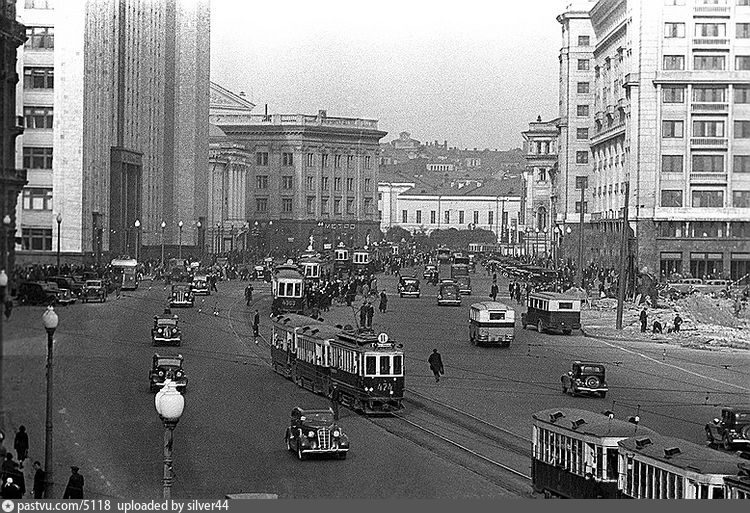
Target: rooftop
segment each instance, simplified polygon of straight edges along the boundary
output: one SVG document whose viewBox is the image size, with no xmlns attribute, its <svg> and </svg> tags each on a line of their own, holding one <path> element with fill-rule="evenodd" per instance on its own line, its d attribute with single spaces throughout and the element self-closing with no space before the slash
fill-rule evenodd
<svg viewBox="0 0 750 513">
<path fill-rule="evenodd" d="M 349 128 L 356 128 L 378 130 L 378 120 L 357 118 L 333 117 L 328 117 L 325 111 L 320 111 L 318 115 L 292 114 L 271 114 L 267 115 L 259 114 L 236 115 L 230 114 L 209 115 L 209 123 L 221 126 L 275 126 L 287 125 L 302 126 L 319 126 Z"/>
</svg>

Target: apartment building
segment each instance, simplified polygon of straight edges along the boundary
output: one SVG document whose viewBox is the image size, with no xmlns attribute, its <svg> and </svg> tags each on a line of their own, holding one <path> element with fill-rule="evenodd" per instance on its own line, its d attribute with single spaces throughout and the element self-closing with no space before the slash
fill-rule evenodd
<svg viewBox="0 0 750 513">
<path fill-rule="evenodd" d="M 599 0 L 586 8 L 571 9 L 559 17 L 564 33 L 572 33 L 574 19 L 579 32 L 593 31 L 589 41 L 591 52 L 588 75 L 573 77 L 561 72 L 561 115 L 570 113 L 573 104 L 589 106 L 588 126 L 575 127 L 588 129 L 588 139 L 580 139 L 588 151 L 571 146 L 573 129 L 561 130 L 560 170 L 568 191 L 576 180 L 586 179 L 582 207 L 585 213 L 584 262 L 595 261 L 614 266 L 619 258 L 618 246 L 625 195 L 629 193 L 629 215 L 632 239 L 630 249 L 640 267 L 667 276 L 673 273 L 690 273 L 694 276 L 730 276 L 735 280 L 750 272 L 750 79 L 750 0 Z M 579 206 L 572 207 L 574 198 L 565 202 L 565 222 L 574 223 Z"/>
</svg>

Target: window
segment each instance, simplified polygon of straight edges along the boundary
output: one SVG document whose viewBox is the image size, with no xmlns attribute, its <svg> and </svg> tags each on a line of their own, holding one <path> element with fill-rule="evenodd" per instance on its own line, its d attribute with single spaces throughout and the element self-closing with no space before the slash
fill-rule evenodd
<svg viewBox="0 0 750 513">
<path fill-rule="evenodd" d="M 293 205 L 292 198 L 282 198 L 282 212 L 287 213 L 291 213 L 293 209 Z"/>
<path fill-rule="evenodd" d="M 672 121 L 664 120 L 662 123 L 662 137 L 667 138 L 683 138 L 684 125 L 683 121 Z"/>
<path fill-rule="evenodd" d="M 268 199 L 266 198 L 256 198 L 256 211 L 259 212 L 267 212 L 268 210 Z"/>
<path fill-rule="evenodd" d="M 329 199 L 327 198 L 322 198 L 321 201 L 321 212 L 324 216 L 329 214 Z"/>
<path fill-rule="evenodd" d="M 726 25 L 723 23 L 695 23 L 695 37 L 725 37 L 726 33 Z"/>
<path fill-rule="evenodd" d="M 408 211 L 406 210 L 402 210 L 402 223 L 408 223 Z"/>
<path fill-rule="evenodd" d="M 475 225 L 479 224 L 479 211 L 474 211 L 473 214 L 473 222 Z"/>
<path fill-rule="evenodd" d="M 54 49 L 54 27 L 26 27 L 26 33 L 27 39 L 24 44 L 24 48 L 46 50 Z"/>
<path fill-rule="evenodd" d="M 494 223 L 494 212 L 492 211 L 488 211 L 488 225 L 492 226 Z"/>
<path fill-rule="evenodd" d="M 663 70 L 684 70 L 685 66 L 685 59 L 684 55 L 664 55 Z"/>
<path fill-rule="evenodd" d="M 707 87 L 693 86 L 693 101 L 698 102 L 724 102 L 726 97 L 726 88 L 722 87 Z"/>
<path fill-rule="evenodd" d="M 371 215 L 372 213 L 372 199 L 370 198 L 365 198 L 364 201 L 364 205 L 365 215 Z"/>
<path fill-rule="evenodd" d="M 315 196 L 308 196 L 306 199 L 306 210 L 308 214 L 315 214 L 315 200 L 316 200 Z"/>
<path fill-rule="evenodd" d="M 750 87 L 734 86 L 734 102 L 738 104 L 750 104 Z"/>
<path fill-rule="evenodd" d="M 734 139 L 746 139 L 750 138 L 750 121 L 744 120 L 734 120 Z"/>
<path fill-rule="evenodd" d="M 22 194 L 23 198 L 22 201 L 22 206 L 23 210 L 52 211 L 52 189 L 38 188 L 24 188 Z"/>
<path fill-rule="evenodd" d="M 750 190 L 744 191 L 739 190 L 735 190 L 733 193 L 733 207 L 750 208 Z"/>
<path fill-rule="evenodd" d="M 314 188 L 314 177 L 312 176 L 307 176 L 305 180 L 306 190 L 310 191 L 315 189 Z"/>
<path fill-rule="evenodd" d="M 25 107 L 24 112 L 25 128 L 32 129 L 49 129 L 53 128 L 53 107 Z"/>
<path fill-rule="evenodd" d="M 579 35 L 578 38 L 578 46 L 589 46 L 590 44 L 590 36 L 585 36 Z"/>
<path fill-rule="evenodd" d="M 736 23 L 736 38 L 743 39 L 750 38 L 750 23 Z"/>
<path fill-rule="evenodd" d="M 26 89 L 52 89 L 54 85 L 54 69 L 50 67 L 24 67 L 24 78 L 23 87 Z"/>
<path fill-rule="evenodd" d="M 577 69 L 580 71 L 588 71 L 590 68 L 590 61 L 587 59 L 578 59 L 577 62 Z"/>
<path fill-rule="evenodd" d="M 692 160 L 692 172 L 697 173 L 708 173 L 712 172 L 716 173 L 720 173 L 724 172 L 724 155 L 693 155 Z"/>
<path fill-rule="evenodd" d="M 733 173 L 750 173 L 750 155 L 735 155 L 733 158 Z"/>
<path fill-rule="evenodd" d="M 750 55 L 735 56 L 735 70 L 741 71 L 745 71 L 750 70 Z"/>
<path fill-rule="evenodd" d="M 577 105 L 576 114 L 580 117 L 584 117 L 589 116 L 589 105 Z"/>
<path fill-rule="evenodd" d="M 662 91 L 663 101 L 665 103 L 684 103 L 684 93 L 685 89 L 682 87 L 664 87 Z"/>
<path fill-rule="evenodd" d="M 256 155 L 256 165 L 261 166 L 268 166 L 269 155 L 268 152 L 257 152 Z"/>
<path fill-rule="evenodd" d="M 669 221 L 656 223 L 658 224 L 658 237 L 668 237 L 672 238 L 679 237 L 683 237 L 684 229 L 683 223 L 679 222 Z"/>
<path fill-rule="evenodd" d="M 664 3 L 665 6 L 680 6 L 685 5 L 685 0 L 665 0 Z"/>
<path fill-rule="evenodd" d="M 588 151 L 577 151 L 576 154 L 576 163 L 579 164 L 584 164 L 588 163 Z"/>
<path fill-rule="evenodd" d="M 334 214 L 339 215 L 341 214 L 341 200 L 339 199 L 335 199 L 334 202 Z"/>
<path fill-rule="evenodd" d="M 420 210 L 416 210 L 415 215 L 415 220 L 416 224 L 421 224 L 422 222 L 422 211 Z"/>
<path fill-rule="evenodd" d="M 585 94 L 590 92 L 590 83 L 588 82 L 578 82 L 577 85 L 577 92 L 580 94 Z"/>
<path fill-rule="evenodd" d="M 349 155 L 347 156 L 346 165 L 347 169 L 351 169 L 355 166 L 353 166 L 354 161 L 354 157 L 353 155 Z"/>
<path fill-rule="evenodd" d="M 25 0 L 25 9 L 54 9 L 54 2 L 57 0 Z"/>
<path fill-rule="evenodd" d="M 694 55 L 694 70 L 710 70 L 712 71 L 725 70 L 726 64 L 726 58 L 722 55 Z"/>
<path fill-rule="evenodd" d="M 736 5 L 739 6 L 750 6 L 750 0 L 736 0 Z"/>
<path fill-rule="evenodd" d="M 334 177 L 334 191 L 341 191 L 342 179 L 339 177 Z"/>
<path fill-rule="evenodd" d="M 683 160 L 684 160 L 682 155 L 662 155 L 662 172 L 667 173 L 683 173 Z"/>
<path fill-rule="evenodd" d="M 364 181 L 364 191 L 367 192 L 371 191 L 371 181 L 373 181 L 369 178 L 365 178 Z"/>
<path fill-rule="evenodd" d="M 282 188 L 286 190 L 291 190 L 293 187 L 293 177 L 291 176 L 283 176 L 282 179 Z"/>
<path fill-rule="evenodd" d="M 282 152 L 282 165 L 285 166 L 293 166 L 293 158 L 294 154 L 289 152 Z"/>
<path fill-rule="evenodd" d="M 682 190 L 661 190 L 661 207 L 682 207 Z"/>
<path fill-rule="evenodd" d="M 25 250 L 33 250 L 52 251 L 52 228 L 22 228 L 22 248 Z"/>
<path fill-rule="evenodd" d="M 340 155 L 335 155 L 334 158 L 334 168 L 338 168 L 337 169 L 341 168 L 342 160 L 342 156 Z"/>
<path fill-rule="evenodd" d="M 685 38 L 685 23 L 670 22 L 665 23 L 664 38 Z"/>
<path fill-rule="evenodd" d="M 321 156 L 321 160 L 322 168 L 327 168 L 329 164 L 329 156 L 327 153 L 323 153 Z"/>
<path fill-rule="evenodd" d="M 445 224 L 450 224 L 450 210 L 446 210 L 444 213 L 444 220 Z"/>
<path fill-rule="evenodd" d="M 584 140 L 588 139 L 588 128 L 577 128 L 576 131 L 576 138 L 579 140 Z"/>
<path fill-rule="evenodd" d="M 460 211 L 459 212 L 459 224 L 464 224 L 465 220 L 465 218 L 464 211 L 462 210 Z"/>
<path fill-rule="evenodd" d="M 435 210 L 431 210 L 430 215 L 430 224 L 435 224 L 436 222 L 436 212 Z"/>
<path fill-rule="evenodd" d="M 329 178 L 324 176 L 322 177 L 321 178 L 321 190 L 326 191 L 328 191 L 329 187 Z"/>
<path fill-rule="evenodd" d="M 371 156 L 367 155 L 364 157 L 365 163 L 365 169 L 371 169 L 372 167 L 372 163 Z"/>
<path fill-rule="evenodd" d="M 724 121 L 715 121 L 693 121 L 693 136 L 698 137 L 724 137 Z"/>
<path fill-rule="evenodd" d="M 352 178 L 346 178 L 346 188 L 347 192 L 352 192 L 354 189 L 354 179 Z"/>
<path fill-rule="evenodd" d="M 306 160 L 306 167 L 314 167 L 315 157 L 314 153 L 307 153 Z"/>
<path fill-rule="evenodd" d="M 23 167 L 27 169 L 52 169 L 53 148 L 45 147 L 47 148 L 37 147 L 23 147 Z"/>
<path fill-rule="evenodd" d="M 346 203 L 346 213 L 351 215 L 354 211 L 354 199 L 350 198 L 347 198 Z"/>
<path fill-rule="evenodd" d="M 575 205 L 575 213 L 580 213 L 581 211 L 581 202 L 577 201 Z M 588 203 L 589 202 L 585 201 L 583 203 L 583 210 L 584 214 L 588 213 L 587 205 Z"/>
<path fill-rule="evenodd" d="M 724 191 L 720 191 L 694 190 L 692 193 L 692 207 L 724 207 Z"/>
<path fill-rule="evenodd" d="M 268 189 L 268 178 L 270 178 L 266 175 L 260 175 L 256 176 L 256 188 L 259 189 Z"/>
<path fill-rule="evenodd" d="M 538 171 L 538 181 L 542 182 L 546 181 L 547 175 L 547 173 L 546 168 L 539 168 Z"/>
</svg>

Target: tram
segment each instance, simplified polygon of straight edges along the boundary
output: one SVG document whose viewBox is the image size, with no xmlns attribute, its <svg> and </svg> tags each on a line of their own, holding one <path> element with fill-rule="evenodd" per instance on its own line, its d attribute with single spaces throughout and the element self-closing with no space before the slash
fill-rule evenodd
<svg viewBox="0 0 750 513">
<path fill-rule="evenodd" d="M 452 254 L 450 248 L 442 246 L 437 249 L 437 257 L 438 263 L 449 263 L 451 259 Z"/>
<path fill-rule="evenodd" d="M 402 409 L 404 386 L 404 358 L 401 346 L 388 339 L 385 333 L 377 335 L 370 330 L 356 330 L 351 327 L 332 326 L 320 321 L 293 314 L 285 314 L 272 317 L 273 332 L 271 353 L 274 370 L 297 384 L 316 393 L 330 397 L 335 386 L 342 404 L 366 415 L 386 414 Z"/>
<path fill-rule="evenodd" d="M 355 273 L 367 275 L 374 273 L 374 263 L 372 260 L 372 253 L 367 249 L 354 249 L 352 256 L 352 267 Z"/>
<path fill-rule="evenodd" d="M 350 251 L 349 249 L 345 247 L 343 241 L 334 249 L 334 263 L 333 265 L 335 274 L 348 274 L 352 268 L 352 263 Z"/>
<path fill-rule="evenodd" d="M 301 271 L 306 280 L 313 281 L 318 281 L 325 275 L 327 271 L 330 271 L 331 266 L 329 261 L 317 256 L 307 257 L 309 258 L 300 259 L 300 265 Z"/>
<path fill-rule="evenodd" d="M 286 264 L 283 264 L 276 267 L 272 280 L 272 292 L 273 296 L 272 305 L 272 314 L 277 315 L 285 313 L 292 313 L 303 314 L 305 302 L 304 297 L 305 289 L 304 276 L 289 259 Z"/>
<path fill-rule="evenodd" d="M 725 497 L 728 499 L 750 499 L 750 462 L 738 463 L 739 471 L 736 476 L 729 476 L 725 478 Z"/>
</svg>

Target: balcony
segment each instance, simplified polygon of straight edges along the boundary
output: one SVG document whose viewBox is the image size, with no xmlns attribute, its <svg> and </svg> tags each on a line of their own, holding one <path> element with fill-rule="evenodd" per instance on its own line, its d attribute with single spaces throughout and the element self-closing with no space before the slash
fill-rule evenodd
<svg viewBox="0 0 750 513">
<path fill-rule="evenodd" d="M 721 149 L 726 149 L 728 146 L 728 139 L 723 137 L 691 137 L 691 147 L 696 147 L 704 149 L 710 148 Z"/>
<path fill-rule="evenodd" d="M 728 46 L 730 43 L 730 39 L 726 38 L 693 38 L 693 47 L 704 47 L 715 48 L 718 46 Z"/>
<path fill-rule="evenodd" d="M 691 103 L 691 112 L 696 113 L 721 114 L 725 114 L 728 113 L 728 103 L 706 102 L 701 102 L 697 103 Z"/>
<path fill-rule="evenodd" d="M 700 172 L 694 172 L 690 174 L 690 182 L 693 184 L 726 184 L 728 176 L 726 173 Z"/>
<path fill-rule="evenodd" d="M 694 16 L 729 16 L 731 11 L 731 7 L 724 5 L 695 5 L 694 8 Z"/>
</svg>

